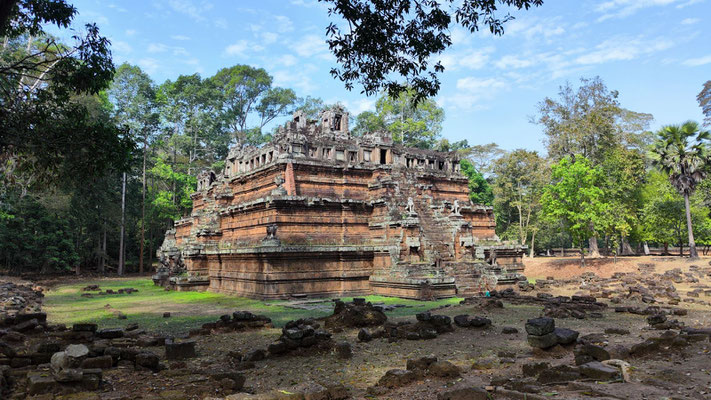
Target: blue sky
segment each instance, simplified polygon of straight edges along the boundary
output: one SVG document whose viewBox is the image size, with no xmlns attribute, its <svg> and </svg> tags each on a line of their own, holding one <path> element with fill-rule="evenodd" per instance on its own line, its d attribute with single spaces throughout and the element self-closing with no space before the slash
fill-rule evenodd
<svg viewBox="0 0 711 400">
<path fill-rule="evenodd" d="M 653 128 L 690 119 L 703 120 L 695 98 L 704 82 L 711 79 L 711 0 L 545 0 L 543 7 L 514 14 L 516 20 L 509 22 L 503 37 L 494 37 L 487 32 L 471 34 L 459 28 L 452 31 L 454 45 L 440 56 L 446 68 L 437 102 L 445 109 L 443 136 L 451 140 L 467 139 L 472 144 L 496 142 L 505 149 L 525 148 L 544 151 L 542 127 L 529 123 L 529 117 L 535 114 L 537 103 L 547 96 L 556 96 L 559 86 L 568 81 L 576 83 L 580 77 L 600 76 L 611 89 L 619 90 L 622 105 L 631 110 L 654 114 Z M 361 95 L 358 85 L 351 93 L 329 75 L 335 63 L 326 46 L 324 33 L 329 21 L 325 6 L 314 0 L 243 0 L 149 0 L 139 1 L 73 0 L 80 14 L 76 23 L 95 22 L 112 42 L 115 64 L 126 62 L 139 65 L 158 83 L 185 74 L 200 73 L 203 77 L 212 76 L 218 69 L 238 64 L 248 64 L 266 69 L 274 78 L 276 85 L 293 88 L 299 96 L 317 96 L 329 103 L 342 102 L 354 114 L 374 107 L 375 98 Z"/>
</svg>

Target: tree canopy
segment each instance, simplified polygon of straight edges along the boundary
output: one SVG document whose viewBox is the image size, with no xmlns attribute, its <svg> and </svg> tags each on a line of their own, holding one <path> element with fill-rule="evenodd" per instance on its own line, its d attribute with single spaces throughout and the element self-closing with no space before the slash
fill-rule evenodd
<svg viewBox="0 0 711 400">
<path fill-rule="evenodd" d="M 18 185 L 24 193 L 31 185 L 52 184 L 61 181 L 82 182 L 109 168 L 124 168 L 128 154 L 133 144 L 131 138 L 105 119 L 92 118 L 91 112 L 82 100 L 84 96 L 97 95 L 110 84 L 114 72 L 108 40 L 102 36 L 94 24 L 86 24 L 84 36 L 74 35 L 74 44 L 68 45 L 47 34 L 42 27 L 51 24 L 67 28 L 76 14 L 76 9 L 62 0 L 27 0 L 5 1 L 0 5 L 0 35 L 4 38 L 0 56 L 0 162 L 3 186 Z"/>
<path fill-rule="evenodd" d="M 413 102 L 417 103 L 438 93 L 440 86 L 439 74 L 444 71 L 444 65 L 432 59 L 452 44 L 451 31 L 456 24 L 473 33 L 484 27 L 495 35 L 504 35 L 504 24 L 514 18 L 509 12 L 499 17 L 500 8 L 527 9 L 542 5 L 543 0 L 466 0 L 462 1 L 412 0 L 373 1 L 365 0 L 320 0 L 328 4 L 329 15 L 341 19 L 344 23 L 331 22 L 327 28 L 328 43 L 340 66 L 331 70 L 332 75 L 343 82 L 350 91 L 356 81 L 363 86 L 362 94 L 373 95 L 384 90 L 393 98 L 398 98 L 401 93 L 409 90 L 413 91 Z M 404 81 L 396 81 L 396 76 L 402 77 Z"/>
<path fill-rule="evenodd" d="M 703 85 L 702 91 L 698 94 L 697 99 L 704 115 L 705 115 L 704 124 L 707 125 L 711 125 L 711 79 Z"/>
<path fill-rule="evenodd" d="M 694 241 L 690 203 L 689 198 L 706 175 L 709 164 L 709 152 L 708 143 L 711 138 L 711 132 L 701 130 L 698 124 L 692 121 L 688 121 L 681 125 L 669 125 L 664 127 L 657 132 L 658 138 L 651 151 L 652 160 L 662 171 L 668 175 L 671 183 L 684 198 L 690 251 L 691 258 L 698 258 Z"/>
</svg>

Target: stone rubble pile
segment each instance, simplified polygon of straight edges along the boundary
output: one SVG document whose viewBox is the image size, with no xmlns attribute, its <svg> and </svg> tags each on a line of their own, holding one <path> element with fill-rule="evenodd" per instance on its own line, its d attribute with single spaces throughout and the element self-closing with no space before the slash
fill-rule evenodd
<svg viewBox="0 0 711 400">
<path fill-rule="evenodd" d="M 638 271 L 629 273 L 619 272 L 615 273 L 609 278 L 601 278 L 591 272 L 586 273 L 574 279 L 555 279 L 550 277 L 536 281 L 535 288 L 542 291 L 554 287 L 577 286 L 581 295 L 607 298 L 613 303 L 618 304 L 624 301 L 635 301 L 649 304 L 660 303 L 665 303 L 669 305 L 676 305 L 682 302 L 710 305 L 708 299 L 711 295 L 711 287 L 699 284 L 699 279 L 711 277 L 711 267 L 702 267 L 695 265 L 689 266 L 689 272 L 684 272 L 679 268 L 672 269 L 661 273 L 655 273 L 655 264 L 639 264 Z M 690 284 L 692 289 L 683 296 L 677 290 L 675 284 L 683 284 Z"/>
<path fill-rule="evenodd" d="M 13 282 L 0 281 L 0 321 L 17 314 L 40 312 L 44 295 L 41 287 L 28 284 L 17 284 Z"/>
<path fill-rule="evenodd" d="M 383 395 L 387 389 L 389 389 L 405 386 L 415 381 L 427 378 L 456 379 L 461 376 L 461 368 L 448 361 L 441 361 L 436 357 L 432 355 L 415 359 L 406 360 L 406 369 L 393 369 L 389 370 L 382 376 L 374 387 L 369 388 L 368 392 L 373 395 Z"/>
<path fill-rule="evenodd" d="M 282 355 L 294 351 L 299 351 L 304 352 L 324 350 L 331 350 L 334 346 L 330 333 L 322 329 L 319 323 L 314 320 L 315 319 L 301 319 L 288 322 L 282 330 L 282 334 L 278 340 L 268 346 L 267 350 L 270 355 Z"/>
<path fill-rule="evenodd" d="M 208 335 L 214 332 L 221 332 L 240 331 L 250 329 L 258 329 L 271 327 L 271 319 L 262 315 L 257 315 L 247 311 L 237 311 L 230 315 L 226 314 L 221 316 L 216 322 L 203 324 L 201 328 L 192 330 L 189 332 L 189 336 Z"/>
<path fill-rule="evenodd" d="M 340 300 L 334 300 L 334 310 L 332 315 L 325 319 L 325 327 L 331 329 L 356 328 L 369 327 L 382 325 L 387 321 L 387 317 L 384 313 L 382 307 L 372 305 L 370 302 L 366 302 L 364 298 L 354 298 L 352 302 L 347 303 Z"/>
</svg>

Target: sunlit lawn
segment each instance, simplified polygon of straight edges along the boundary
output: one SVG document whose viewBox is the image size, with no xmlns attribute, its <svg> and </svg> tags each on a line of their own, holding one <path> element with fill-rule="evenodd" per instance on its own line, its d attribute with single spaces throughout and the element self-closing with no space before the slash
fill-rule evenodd
<svg viewBox="0 0 711 400">
<path fill-rule="evenodd" d="M 59 285 L 46 293 L 44 308 L 51 323 L 62 323 L 68 326 L 82 322 L 97 322 L 101 328 L 123 327 L 129 323 L 138 323 L 140 328 L 167 333 L 183 333 L 204 323 L 216 321 L 219 315 L 226 314 L 239 310 L 245 310 L 270 317 L 276 326 L 282 326 L 290 320 L 309 317 L 322 317 L 330 314 L 330 299 L 324 299 L 320 307 L 310 310 L 288 307 L 289 302 L 285 300 L 264 301 L 207 292 L 186 292 L 166 291 L 160 287 L 154 286 L 150 279 L 135 279 L 128 278 L 87 281 L 73 284 Z M 461 299 L 457 298 L 427 302 L 380 296 L 366 296 L 367 300 L 376 303 L 406 305 L 386 313 L 391 317 L 408 316 L 432 308 L 448 304 L 458 304 Z M 139 291 L 129 294 L 97 295 L 95 291 L 92 298 L 81 297 L 82 288 L 90 284 L 98 284 L 103 291 L 131 287 Z M 127 320 L 121 320 L 117 318 L 118 312 L 125 313 Z M 163 312 L 171 312 L 171 318 L 163 318 Z M 352 298 L 343 298 L 346 302 Z"/>
</svg>

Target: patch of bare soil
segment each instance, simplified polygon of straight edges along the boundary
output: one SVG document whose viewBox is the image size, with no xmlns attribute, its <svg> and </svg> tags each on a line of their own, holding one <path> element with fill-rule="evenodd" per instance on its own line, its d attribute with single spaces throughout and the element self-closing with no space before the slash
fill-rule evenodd
<svg viewBox="0 0 711 400">
<path fill-rule="evenodd" d="M 539 279 L 550 277 L 558 279 L 574 278 L 588 272 L 594 273 L 598 276 L 605 278 L 611 277 L 615 272 L 630 273 L 638 272 L 641 264 L 654 264 L 656 272 L 663 272 L 675 268 L 687 268 L 691 265 L 709 266 L 711 257 L 702 257 L 698 260 L 690 261 L 686 257 L 670 256 L 632 256 L 628 257 L 618 257 L 616 261 L 613 257 L 591 258 L 585 258 L 585 267 L 581 267 L 580 257 L 546 257 L 524 258 L 525 270 L 525 275 L 530 278 Z"/>
</svg>

